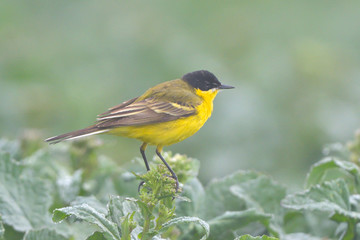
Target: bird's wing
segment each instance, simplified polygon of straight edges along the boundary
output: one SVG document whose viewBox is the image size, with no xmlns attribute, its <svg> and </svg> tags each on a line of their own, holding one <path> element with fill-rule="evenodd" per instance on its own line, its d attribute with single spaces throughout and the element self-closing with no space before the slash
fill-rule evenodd
<svg viewBox="0 0 360 240">
<path fill-rule="evenodd" d="M 138 97 L 131 99 L 115 106 L 108 109 L 109 110 L 103 113 L 98 115 L 99 118 L 100 116 L 100 118 L 104 116 L 108 115 L 117 110 L 122 109 L 127 106 L 131 104 L 137 100 L 139 98 Z"/>
<path fill-rule="evenodd" d="M 196 113 L 196 107 L 199 103 L 199 101 L 189 101 L 193 104 L 189 104 L 183 100 L 185 99 L 189 100 L 189 98 L 184 97 L 184 93 L 171 92 L 173 93 L 151 94 L 153 95 L 142 100 L 136 99 L 128 104 L 121 104 L 100 115 L 96 126 L 100 128 L 112 128 L 122 126 L 128 126 L 145 125 L 162 122 L 170 121 L 185 117 L 190 116 Z M 172 97 L 166 96 L 170 94 Z"/>
</svg>

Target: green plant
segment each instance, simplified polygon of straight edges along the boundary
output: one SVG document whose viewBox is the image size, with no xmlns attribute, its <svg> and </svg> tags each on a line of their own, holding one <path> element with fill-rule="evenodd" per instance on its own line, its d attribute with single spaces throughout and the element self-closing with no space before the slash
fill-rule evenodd
<svg viewBox="0 0 360 240">
<path fill-rule="evenodd" d="M 199 162 L 184 155 L 165 153 L 164 156 L 178 174 L 181 185 L 180 191 L 176 194 L 173 180 L 167 176 L 167 170 L 154 158 L 152 170 L 142 175 L 135 173 L 140 166 L 136 161 L 130 163 L 123 169 L 106 156 L 98 155 L 96 149 L 98 145 L 96 140 L 82 141 L 71 144 L 61 144 L 49 147 L 41 145 L 40 140 L 21 139 L 16 141 L 0 140 L 0 239 L 79 240 L 115 239 L 120 240 L 149 239 L 235 239 L 239 240 L 262 239 L 296 239 L 360 239 L 359 223 L 360 219 L 360 170 L 357 159 L 360 143 L 358 133 L 355 140 L 346 146 L 328 147 L 328 156 L 313 165 L 306 178 L 304 190 L 289 194 L 287 188 L 264 174 L 252 171 L 239 171 L 220 179 L 214 179 L 205 188 L 197 178 Z M 145 181 L 138 194 L 137 186 L 140 181 Z"/>
</svg>

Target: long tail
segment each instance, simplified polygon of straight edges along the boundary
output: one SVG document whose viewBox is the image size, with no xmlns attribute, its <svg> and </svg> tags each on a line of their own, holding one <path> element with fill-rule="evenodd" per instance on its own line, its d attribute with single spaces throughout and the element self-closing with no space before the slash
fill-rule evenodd
<svg viewBox="0 0 360 240">
<path fill-rule="evenodd" d="M 102 133 L 109 131 L 109 129 L 99 129 L 99 128 L 95 126 L 91 126 L 86 128 L 71 132 L 56 136 L 46 139 L 45 141 L 51 143 L 49 144 L 54 144 L 67 140 L 71 140 L 79 138 Z"/>
</svg>

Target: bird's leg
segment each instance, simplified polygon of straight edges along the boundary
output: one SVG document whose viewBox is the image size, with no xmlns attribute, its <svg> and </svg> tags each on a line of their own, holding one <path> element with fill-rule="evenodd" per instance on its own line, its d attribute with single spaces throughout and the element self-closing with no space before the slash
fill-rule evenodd
<svg viewBox="0 0 360 240">
<path fill-rule="evenodd" d="M 171 178 L 173 178 L 176 182 L 176 192 L 178 192 L 179 186 L 178 178 L 174 171 L 171 168 L 162 156 L 161 153 L 162 147 L 158 146 L 156 149 L 156 153 L 168 169 L 169 170 L 171 174 Z"/>
<path fill-rule="evenodd" d="M 140 149 L 141 154 L 145 164 L 147 171 L 151 170 L 150 169 L 148 162 L 146 157 L 145 150 L 147 146 L 147 143 L 144 142 L 141 146 Z M 145 182 L 143 181 L 141 181 L 138 187 L 138 192 L 140 192 L 140 189 Z"/>
<path fill-rule="evenodd" d="M 150 169 L 145 153 L 145 150 L 147 146 L 147 143 L 144 142 L 141 146 L 140 149 L 141 154 L 143 158 L 147 171 L 151 170 Z"/>
</svg>

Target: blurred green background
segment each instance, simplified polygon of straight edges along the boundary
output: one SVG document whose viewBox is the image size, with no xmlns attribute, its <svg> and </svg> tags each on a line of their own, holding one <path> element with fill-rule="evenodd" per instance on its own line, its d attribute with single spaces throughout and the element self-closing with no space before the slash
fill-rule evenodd
<svg viewBox="0 0 360 240">
<path fill-rule="evenodd" d="M 148 88 L 160 82 L 177 78 L 190 71 L 206 69 L 212 72 L 225 84 L 234 85 L 237 89 L 221 92 L 215 100 L 213 116 L 197 134 L 185 141 L 164 149 L 186 154 L 201 161 L 200 178 L 205 182 L 216 176 L 223 176 L 238 169 L 254 169 L 272 175 L 276 179 L 300 187 L 309 166 L 321 157 L 323 146 L 329 143 L 351 139 L 354 131 L 359 126 L 360 114 L 360 1 L 352 1 L 125 1 L 1 0 L 0 8 L 0 135 L 13 139 L 21 135 L 27 128 L 41 129 L 44 138 L 84 127 L 93 123 L 97 114 L 116 104 L 141 94 Z M 140 156 L 139 149 L 140 143 L 134 140 L 103 135 L 104 146 L 99 149 L 121 162 Z M 149 157 L 153 154 L 153 147 L 148 153 Z"/>
</svg>

